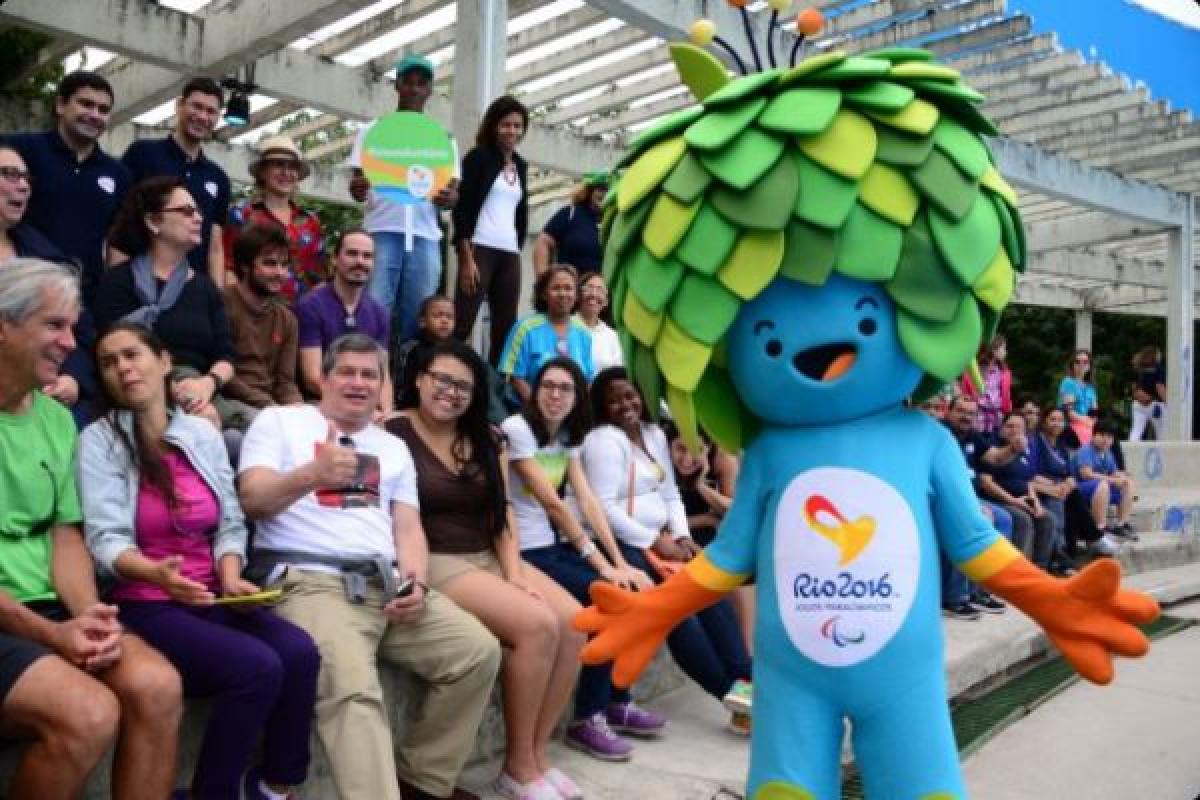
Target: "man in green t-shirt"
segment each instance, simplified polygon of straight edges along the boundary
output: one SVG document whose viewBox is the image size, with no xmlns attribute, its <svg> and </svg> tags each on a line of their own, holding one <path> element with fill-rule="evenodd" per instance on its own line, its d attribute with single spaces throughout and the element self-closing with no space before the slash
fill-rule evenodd
<svg viewBox="0 0 1200 800">
<path fill-rule="evenodd" d="M 12 778 L 10 799 L 66 800 L 79 796 L 92 769 L 116 738 L 112 797 L 165 799 L 172 786 L 181 700 L 180 680 L 171 665 L 142 641 L 121 631 L 115 608 L 98 601 L 93 565 L 80 532 L 81 515 L 74 470 L 75 429 L 70 412 L 39 390 L 54 380 L 68 354 L 76 347 L 71 330 L 79 311 L 78 278 L 70 268 L 32 259 L 18 259 L 0 264 L 0 733 L 32 738 Z"/>
</svg>

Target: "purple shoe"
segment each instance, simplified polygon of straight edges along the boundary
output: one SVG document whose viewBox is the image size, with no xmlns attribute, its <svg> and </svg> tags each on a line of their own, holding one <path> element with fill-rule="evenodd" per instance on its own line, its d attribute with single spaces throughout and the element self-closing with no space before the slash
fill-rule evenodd
<svg viewBox="0 0 1200 800">
<path fill-rule="evenodd" d="M 608 706 L 605 714 L 608 725 L 616 732 L 637 737 L 654 737 L 661 733 L 668 721 L 665 716 L 642 708 L 631 701 L 623 703 L 613 703 Z"/>
<path fill-rule="evenodd" d="M 564 739 L 567 746 L 586 753 L 602 761 L 627 761 L 631 756 L 633 747 L 629 742 L 612 731 L 607 722 L 604 713 L 598 712 L 590 717 L 573 722 L 568 726 Z"/>
</svg>

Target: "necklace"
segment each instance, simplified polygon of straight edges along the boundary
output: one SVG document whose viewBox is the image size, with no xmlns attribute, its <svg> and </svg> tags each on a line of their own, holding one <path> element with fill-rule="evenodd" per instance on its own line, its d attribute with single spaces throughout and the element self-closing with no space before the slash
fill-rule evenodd
<svg viewBox="0 0 1200 800">
<path fill-rule="evenodd" d="M 504 166 L 502 172 L 503 180 L 511 186 L 517 185 L 519 177 L 516 167 L 514 163 L 509 163 Z"/>
</svg>

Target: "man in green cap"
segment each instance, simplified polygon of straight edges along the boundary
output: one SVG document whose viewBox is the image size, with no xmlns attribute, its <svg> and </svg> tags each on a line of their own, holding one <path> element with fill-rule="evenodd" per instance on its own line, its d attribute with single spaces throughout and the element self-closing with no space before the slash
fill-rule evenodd
<svg viewBox="0 0 1200 800">
<path fill-rule="evenodd" d="M 609 181 L 607 172 L 585 172 L 581 183 L 571 196 L 571 203 L 554 213 L 539 235 L 534 248 L 534 267 L 537 276 L 541 276 L 552 263 L 571 264 L 579 272 L 581 284 L 586 273 L 601 271 L 602 252 L 599 237 L 599 223 Z"/>
<path fill-rule="evenodd" d="M 396 320 L 392 327 L 396 340 L 402 342 L 414 336 L 420 304 L 429 296 L 436 292 L 442 272 L 440 210 L 452 209 L 458 197 L 456 177 L 430 200 L 414 206 L 404 206 L 375 194 L 364 172 L 357 167 L 368 126 L 358 136 L 350 161 L 355 167 L 349 191 L 354 200 L 366 203 L 364 226 L 374 239 L 376 255 L 375 267 L 368 291 Z M 433 64 L 421 55 L 411 54 L 401 58 L 396 65 L 395 89 L 397 94 L 397 111 L 423 113 L 433 90 Z"/>
</svg>

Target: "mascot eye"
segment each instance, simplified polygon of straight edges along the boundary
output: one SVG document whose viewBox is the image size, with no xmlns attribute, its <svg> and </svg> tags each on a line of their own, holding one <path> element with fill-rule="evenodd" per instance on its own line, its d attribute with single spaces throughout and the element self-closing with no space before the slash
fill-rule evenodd
<svg viewBox="0 0 1200 800">
<path fill-rule="evenodd" d="M 782 343 L 777 339 L 771 339 L 766 343 L 765 348 L 767 355 L 774 358 L 779 356 L 782 351 Z"/>
<path fill-rule="evenodd" d="M 877 322 L 872 318 L 864 318 L 859 322 L 858 327 L 859 332 L 864 335 L 869 336 L 873 335 L 877 330 Z"/>
</svg>

